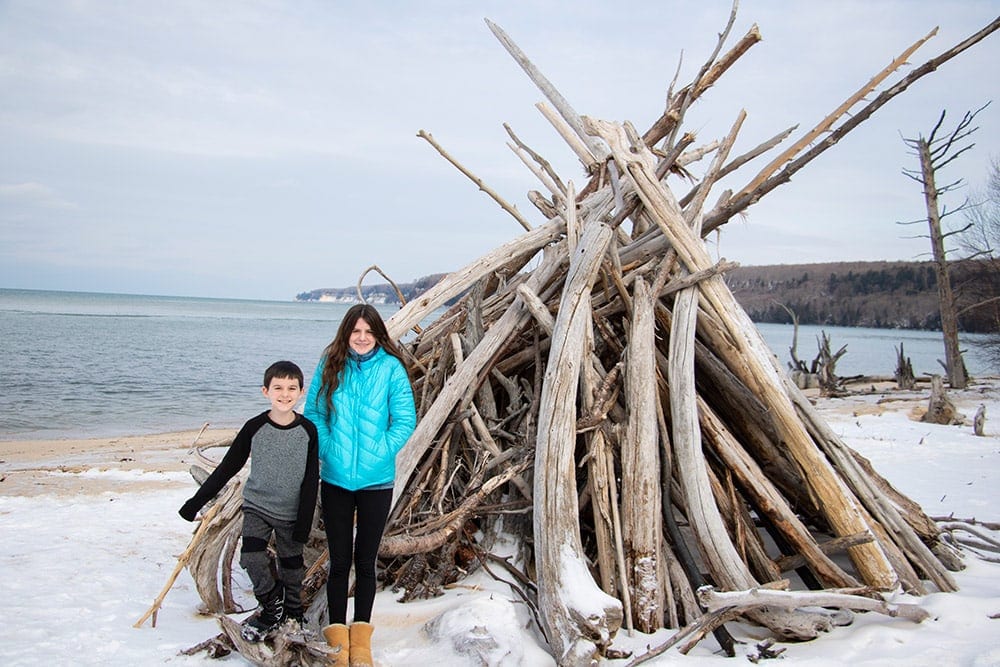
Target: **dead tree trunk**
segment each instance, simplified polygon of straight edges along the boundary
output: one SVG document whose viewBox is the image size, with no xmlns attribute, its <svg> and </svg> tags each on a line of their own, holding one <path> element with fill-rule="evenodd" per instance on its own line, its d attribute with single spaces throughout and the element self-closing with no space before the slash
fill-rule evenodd
<svg viewBox="0 0 1000 667">
<path fill-rule="evenodd" d="M 985 106 L 974 112 L 968 112 L 952 132 L 940 137 L 936 136 L 946 118 L 944 110 L 928 138 L 921 136 L 916 139 L 904 139 L 905 143 L 916 152 L 920 167 L 919 171 L 903 169 L 904 174 L 921 184 L 927 213 L 928 236 L 930 240 L 937 281 L 941 324 L 945 348 L 945 369 L 950 387 L 957 389 L 966 388 L 968 376 L 959 345 L 959 332 L 958 311 L 952 287 L 945 242 L 948 237 L 965 231 L 971 224 L 960 230 L 947 231 L 942 228 L 942 219 L 946 216 L 964 209 L 964 204 L 955 210 L 941 212 L 939 197 L 962 184 L 961 179 L 946 185 L 937 185 L 938 171 L 975 145 L 958 145 L 979 128 L 969 128 L 975 117 Z"/>
<path fill-rule="evenodd" d="M 897 384 L 897 388 L 903 390 L 912 390 L 916 383 L 912 365 L 910 358 L 905 356 L 903 342 L 897 349 L 897 363 L 895 373 L 895 379 Z"/>
<path fill-rule="evenodd" d="M 836 363 L 847 351 L 846 345 L 841 347 L 836 353 L 831 352 L 830 339 L 824 330 L 818 343 L 817 365 L 821 394 L 825 396 L 835 396 L 843 393 L 842 381 L 836 374 Z"/>
<path fill-rule="evenodd" d="M 931 379 L 931 393 L 928 403 L 928 409 L 920 421 L 944 425 L 961 424 L 965 418 L 959 413 L 947 394 L 940 375 L 933 375 Z"/>
<path fill-rule="evenodd" d="M 925 204 L 927 209 L 929 230 L 937 280 L 941 322 L 945 348 L 945 366 L 950 386 L 956 389 L 964 389 L 967 383 L 967 375 L 958 340 L 958 318 L 950 278 L 938 204 L 939 191 L 935 182 L 935 170 L 929 143 L 921 138 L 917 143 L 920 156 L 921 171 L 923 175 Z"/>
</svg>

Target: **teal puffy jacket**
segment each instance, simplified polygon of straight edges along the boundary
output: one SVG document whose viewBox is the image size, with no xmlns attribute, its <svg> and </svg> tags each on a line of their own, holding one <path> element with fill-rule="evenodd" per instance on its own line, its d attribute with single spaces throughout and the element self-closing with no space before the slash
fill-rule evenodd
<svg viewBox="0 0 1000 667">
<path fill-rule="evenodd" d="M 349 357 L 341 374 L 339 384 L 333 395 L 333 415 L 328 412 L 325 397 L 320 396 L 324 358 L 314 372 L 302 413 L 317 426 L 320 476 L 323 481 L 351 491 L 373 486 L 392 485 L 395 475 L 395 458 L 415 429 L 416 417 L 412 389 L 402 362 L 379 347 L 371 358 L 361 362 Z"/>
</svg>

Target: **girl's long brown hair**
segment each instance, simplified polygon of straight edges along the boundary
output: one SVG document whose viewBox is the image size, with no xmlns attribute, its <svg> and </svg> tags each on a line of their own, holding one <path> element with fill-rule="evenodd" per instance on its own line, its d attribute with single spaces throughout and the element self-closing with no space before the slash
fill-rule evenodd
<svg viewBox="0 0 1000 667">
<path fill-rule="evenodd" d="M 324 399 L 327 409 L 328 421 L 334 413 L 332 397 L 339 384 L 341 373 L 347 361 L 350 349 L 350 337 L 359 319 L 363 319 L 370 327 L 375 338 L 377 345 L 399 360 L 409 376 L 409 367 L 398 345 L 390 338 L 382 317 L 374 307 L 368 304 L 359 304 L 351 307 L 345 315 L 332 342 L 326 347 L 323 353 L 324 362 L 321 377 L 321 385 L 316 400 Z"/>
</svg>

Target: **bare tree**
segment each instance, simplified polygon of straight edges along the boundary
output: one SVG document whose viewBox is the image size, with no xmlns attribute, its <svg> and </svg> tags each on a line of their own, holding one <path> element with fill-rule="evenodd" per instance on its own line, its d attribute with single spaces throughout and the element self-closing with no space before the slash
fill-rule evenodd
<svg viewBox="0 0 1000 667">
<path fill-rule="evenodd" d="M 978 128 L 970 127 L 975 117 L 986 105 L 974 112 L 967 112 L 952 132 L 941 132 L 946 115 L 944 110 L 928 137 L 920 136 L 916 139 L 904 138 L 904 143 L 915 151 L 920 165 L 920 170 L 903 169 L 904 175 L 920 183 L 923 189 L 933 258 L 937 276 L 941 324 L 945 346 L 945 369 L 951 388 L 966 388 L 968 377 L 958 340 L 958 312 L 949 274 L 948 253 L 945 244 L 948 237 L 962 233 L 968 229 L 968 225 L 958 230 L 947 230 L 942 227 L 942 221 L 946 216 L 967 209 L 968 200 L 952 212 L 940 206 L 940 196 L 957 188 L 962 185 L 962 178 L 944 185 L 937 185 L 936 177 L 943 168 L 967 151 L 974 147 L 974 143 L 963 144 Z"/>
<path fill-rule="evenodd" d="M 962 251 L 968 259 L 964 263 L 961 284 L 956 284 L 956 291 L 959 295 L 959 314 L 963 321 L 970 321 L 978 331 L 992 332 L 981 345 L 992 366 L 1000 370 L 1000 160 L 994 158 L 984 189 L 972 191 L 970 197 L 974 203 L 964 213 L 968 225 L 958 239 Z"/>
</svg>

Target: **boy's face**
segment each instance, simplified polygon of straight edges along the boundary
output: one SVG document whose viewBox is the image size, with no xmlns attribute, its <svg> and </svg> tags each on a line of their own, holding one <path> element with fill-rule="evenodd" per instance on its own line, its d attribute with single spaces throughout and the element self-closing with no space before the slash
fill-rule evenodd
<svg viewBox="0 0 1000 667">
<path fill-rule="evenodd" d="M 271 379 L 269 386 L 262 388 L 262 394 L 270 400 L 272 411 L 282 414 L 287 414 L 291 412 L 302 395 L 303 390 L 297 378 L 278 378 L 276 377 Z"/>
</svg>

